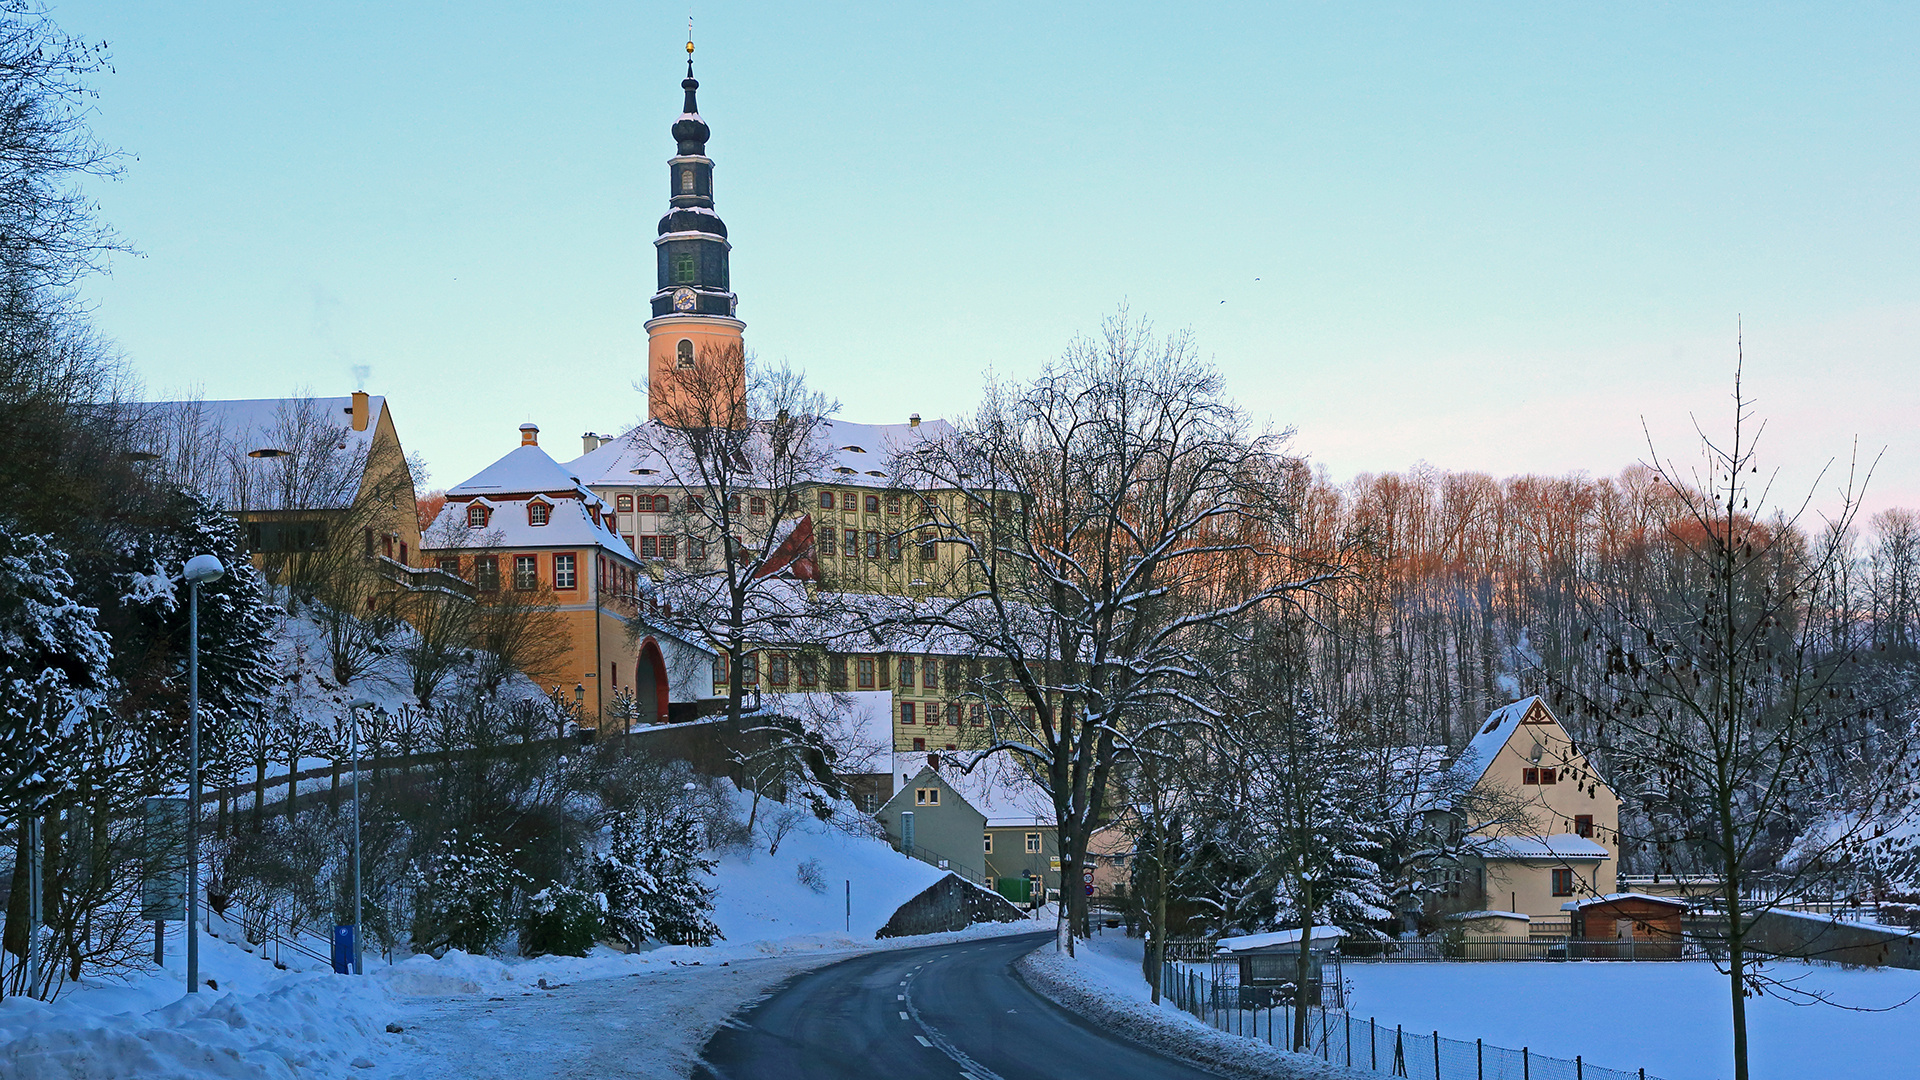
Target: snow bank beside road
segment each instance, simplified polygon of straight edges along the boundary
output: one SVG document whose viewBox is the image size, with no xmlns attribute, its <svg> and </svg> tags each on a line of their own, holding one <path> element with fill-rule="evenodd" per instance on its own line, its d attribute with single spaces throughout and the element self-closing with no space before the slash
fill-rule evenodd
<svg viewBox="0 0 1920 1080">
<path fill-rule="evenodd" d="M 1328 1064 L 1314 1058 L 1282 1051 L 1258 1041 L 1222 1032 L 1167 1004 L 1153 1006 L 1150 989 L 1141 974 L 1144 943 L 1136 939 L 1103 936 L 1079 943 L 1075 957 L 1046 946 L 1024 957 L 1015 967 L 1031 988 L 1043 996 L 1101 1026 L 1158 1051 L 1230 1077 L 1297 1080 L 1345 1080 L 1370 1074 Z"/>
<path fill-rule="evenodd" d="M 282 1078 L 345 1075 L 382 1041 L 395 1005 L 380 982 L 309 973 L 279 973 L 266 963 L 222 942 L 204 941 L 201 973 L 223 988 L 185 996 L 178 971 L 95 980 L 49 1004 L 17 996 L 0 1001 L 0 1075 L 12 1080 L 227 1078 Z"/>
</svg>

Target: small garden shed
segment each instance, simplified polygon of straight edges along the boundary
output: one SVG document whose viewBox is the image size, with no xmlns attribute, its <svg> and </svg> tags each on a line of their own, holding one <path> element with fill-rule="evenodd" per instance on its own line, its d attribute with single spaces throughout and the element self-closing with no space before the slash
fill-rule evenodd
<svg viewBox="0 0 1920 1080">
<path fill-rule="evenodd" d="M 1592 897 L 1566 903 L 1561 907 L 1572 914 L 1572 941 L 1582 943 L 1581 952 L 1593 954 L 1585 958 L 1606 958 L 1605 954 L 1594 952 L 1604 946 L 1589 943 L 1609 943 L 1619 959 L 1679 959 L 1682 946 L 1682 918 L 1688 908 L 1687 900 L 1628 892 Z"/>
</svg>

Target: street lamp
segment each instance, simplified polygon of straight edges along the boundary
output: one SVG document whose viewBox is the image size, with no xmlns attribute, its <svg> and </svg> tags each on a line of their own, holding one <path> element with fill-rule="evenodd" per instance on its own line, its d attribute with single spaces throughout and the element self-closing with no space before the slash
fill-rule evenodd
<svg viewBox="0 0 1920 1080">
<path fill-rule="evenodd" d="M 189 795 L 187 821 L 188 878 L 186 903 L 187 993 L 197 993 L 199 989 L 198 962 L 199 853 L 198 848 L 198 825 L 201 797 L 199 750 L 198 635 L 198 601 L 200 586 L 224 577 L 225 567 L 213 554 L 200 554 L 189 559 L 183 567 L 183 577 L 189 586 L 190 602 L 189 631 L 189 690 L 190 706 L 189 729 Z"/>
<path fill-rule="evenodd" d="M 350 715 L 350 753 L 353 763 L 353 786 L 352 799 L 353 839 L 352 869 L 354 902 L 353 917 L 353 974 L 363 975 L 361 855 L 360 778 L 360 761 L 358 751 L 358 735 L 360 723 L 360 709 L 376 706 L 376 702 L 363 696 L 354 699 L 348 703 Z"/>
</svg>

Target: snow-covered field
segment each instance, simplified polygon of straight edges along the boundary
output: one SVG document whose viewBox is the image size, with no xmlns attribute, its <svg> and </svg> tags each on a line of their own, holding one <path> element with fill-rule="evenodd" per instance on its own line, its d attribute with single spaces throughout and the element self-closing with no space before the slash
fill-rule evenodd
<svg viewBox="0 0 1920 1080">
<path fill-rule="evenodd" d="M 1475 962 L 1346 964 L 1352 1013 L 1417 1030 L 1569 1058 L 1576 1056 L 1614 1068 L 1641 1068 L 1666 1080 L 1715 1080 L 1732 1076 L 1729 983 L 1709 963 Z M 1777 963 L 1767 969 L 1774 978 L 1794 980 L 1799 989 L 1824 994 L 1835 1004 L 1799 1006 L 1771 997 L 1749 999 L 1747 1006 L 1753 1080 L 1920 1076 L 1920 1001 L 1880 1013 L 1852 1010 L 1889 1008 L 1920 994 L 1920 970 L 1844 970 L 1833 966 Z"/>
<path fill-rule="evenodd" d="M 711 948 L 668 946 L 626 956 L 600 947 L 584 958 L 413 957 L 388 967 L 370 956 L 364 980 L 317 972 L 285 972 L 227 942 L 203 938 L 200 968 L 219 988 L 184 996 L 179 941 L 170 944 L 167 969 L 88 980 L 49 1005 L 17 997 L 0 1001 L 0 1076 L 10 1080 L 93 1080 L 228 1077 L 458 1077 L 571 1075 L 684 1077 L 700 1047 L 725 1017 L 792 975 L 859 951 L 1034 930 L 1052 922 L 981 925 L 956 934 L 876 942 L 873 935 L 897 907 L 944 873 L 892 851 L 883 841 L 834 829 L 808 816 L 771 856 L 763 849 L 725 855 L 717 872 L 716 919 L 727 939 Z M 800 881 L 802 863 L 812 863 L 820 892 Z M 847 931 L 848 881 L 852 883 L 852 932 Z M 530 1072 L 528 1053 L 539 1054 L 544 1067 Z"/>
</svg>

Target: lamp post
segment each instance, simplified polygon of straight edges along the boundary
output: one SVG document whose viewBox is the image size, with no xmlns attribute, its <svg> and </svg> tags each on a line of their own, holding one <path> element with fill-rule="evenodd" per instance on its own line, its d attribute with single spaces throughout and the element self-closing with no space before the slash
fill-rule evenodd
<svg viewBox="0 0 1920 1080">
<path fill-rule="evenodd" d="M 360 760 L 358 750 L 358 735 L 360 723 L 360 710 L 377 704 L 367 697 L 358 697 L 349 702 L 350 720 L 350 753 L 353 763 L 352 818 L 353 826 L 352 878 L 353 882 L 353 949 L 352 966 L 354 975 L 363 975 L 361 854 L 360 779 Z"/>
<path fill-rule="evenodd" d="M 186 904 L 187 993 L 197 993 L 199 989 L 198 960 L 199 861 L 198 832 L 201 792 L 199 750 L 198 635 L 198 601 L 200 585 L 220 580 L 226 570 L 218 558 L 210 554 L 200 554 L 189 559 L 183 568 L 183 576 L 189 586 L 190 602 L 189 629 L 189 793 L 186 837 L 188 878 Z"/>
</svg>

